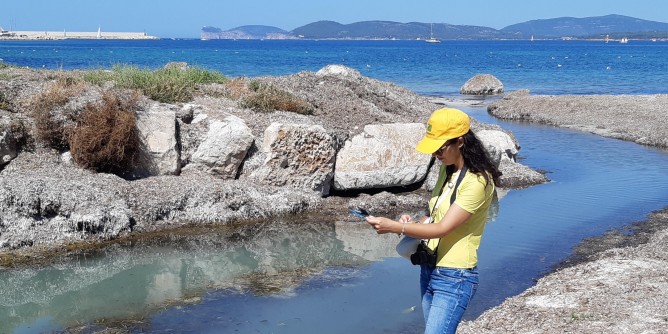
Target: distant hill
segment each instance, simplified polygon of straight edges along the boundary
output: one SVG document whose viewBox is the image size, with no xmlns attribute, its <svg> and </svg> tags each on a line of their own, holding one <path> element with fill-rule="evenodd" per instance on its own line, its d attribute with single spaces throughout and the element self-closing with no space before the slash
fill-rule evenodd
<svg viewBox="0 0 668 334">
<path fill-rule="evenodd" d="M 388 21 L 365 21 L 348 24 L 343 24 L 332 21 L 320 21 L 301 26 L 289 32 L 276 27 L 256 25 L 244 26 L 224 31 L 214 27 L 202 27 L 201 38 L 208 39 L 381 39 L 417 40 L 429 38 L 433 31 L 433 37 L 445 40 L 450 39 L 469 39 L 482 40 L 505 39 L 527 39 L 533 36 L 540 38 L 560 38 L 564 37 L 581 38 L 600 38 L 605 35 L 644 38 L 665 38 L 668 34 L 668 23 L 657 22 L 619 15 L 608 15 L 606 16 L 581 18 L 565 17 L 549 19 L 534 20 L 511 25 L 499 30 L 490 27 L 463 25 L 454 25 L 443 23 L 425 23 L 415 22 L 403 23 Z"/>
<path fill-rule="evenodd" d="M 639 33 L 668 32 L 668 23 L 657 22 L 619 15 L 605 15 L 607 16 L 580 18 L 566 17 L 549 19 L 533 20 L 508 26 L 502 29 L 503 32 L 514 35 L 518 37 L 525 38 L 532 35 L 536 36 L 557 38 L 561 37 L 570 36 L 577 37 L 610 34 L 625 33 Z"/>
<path fill-rule="evenodd" d="M 296 37 L 291 33 L 276 27 L 260 25 L 247 25 L 224 31 L 219 28 L 208 26 L 202 28 L 201 37 L 203 39 L 295 39 Z"/>
<path fill-rule="evenodd" d="M 420 23 L 416 22 L 402 23 L 387 21 L 366 21 L 348 24 L 344 25 L 336 22 L 328 21 L 319 21 L 294 29 L 292 33 L 303 38 L 312 39 L 329 39 L 333 38 L 340 39 L 426 39 L 431 36 L 432 28 L 432 24 L 428 23 Z M 504 33 L 492 28 L 475 26 L 453 25 L 442 23 L 433 23 L 433 33 L 434 37 L 442 39 L 478 39 L 482 38 L 491 39 L 504 37 Z"/>
</svg>

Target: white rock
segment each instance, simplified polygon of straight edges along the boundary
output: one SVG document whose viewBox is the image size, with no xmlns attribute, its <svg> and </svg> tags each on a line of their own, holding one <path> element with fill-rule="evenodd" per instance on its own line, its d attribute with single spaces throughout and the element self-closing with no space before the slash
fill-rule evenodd
<svg viewBox="0 0 668 334">
<path fill-rule="evenodd" d="M 228 116 L 222 121 L 212 121 L 209 125 L 209 129 L 206 137 L 191 157 L 193 167 L 199 167 L 210 173 L 219 175 L 224 178 L 235 178 L 237 174 L 238 170 L 254 140 L 251 131 L 242 119 L 234 116 Z"/>
<path fill-rule="evenodd" d="M 368 125 L 364 127 L 364 131 L 346 142 L 344 146 L 337 154 L 334 182 L 335 189 L 344 190 L 395 187 L 393 186 L 406 186 L 424 180 L 431 156 L 417 152 L 415 147 L 425 132 L 425 126 L 420 123 L 409 123 L 407 124 L 394 124 Z"/>
<path fill-rule="evenodd" d="M 176 175 L 180 173 L 180 155 L 176 135 L 176 117 L 174 111 L 160 105 L 154 103 L 148 111 L 138 113 L 137 122 L 137 126 L 142 140 L 148 152 L 143 159 L 143 165 L 140 172 L 150 175 Z"/>
<path fill-rule="evenodd" d="M 264 164 L 252 173 L 252 177 L 266 184 L 277 186 L 283 186 L 287 185 L 302 189 L 308 189 L 317 191 L 324 195 L 329 193 L 333 174 L 335 153 L 335 141 L 323 127 L 319 125 L 287 124 L 273 123 L 265 131 L 262 145 L 260 150 L 267 155 Z"/>
</svg>

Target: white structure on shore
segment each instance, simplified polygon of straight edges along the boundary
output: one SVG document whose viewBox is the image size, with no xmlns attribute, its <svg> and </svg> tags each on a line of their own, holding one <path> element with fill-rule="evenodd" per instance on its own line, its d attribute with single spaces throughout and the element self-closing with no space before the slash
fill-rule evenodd
<svg viewBox="0 0 668 334">
<path fill-rule="evenodd" d="M 65 30 L 61 31 L 6 31 L 0 27 L 0 39 L 17 39 L 40 40 L 80 39 L 134 39 L 160 39 L 157 37 L 148 35 L 144 32 L 102 32 L 99 27 L 97 31 L 91 32 L 74 32 Z"/>
<path fill-rule="evenodd" d="M 0 26 L 0 38 L 3 38 L 12 37 L 16 35 L 12 32 L 6 30 Z"/>
</svg>

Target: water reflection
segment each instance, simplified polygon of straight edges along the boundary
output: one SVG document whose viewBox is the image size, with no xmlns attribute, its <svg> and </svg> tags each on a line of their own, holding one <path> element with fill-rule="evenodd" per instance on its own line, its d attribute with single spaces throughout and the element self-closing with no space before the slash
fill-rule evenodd
<svg viewBox="0 0 668 334">
<path fill-rule="evenodd" d="M 88 254 L 45 268 L 0 272 L 0 332 L 47 332 L 67 325 L 117 317 L 146 320 L 142 332 L 235 332 L 310 333 L 380 332 L 387 333 L 419 332 L 422 325 L 417 270 L 404 259 L 395 257 L 394 246 L 399 239 L 394 235 L 378 236 L 359 220 L 339 221 L 332 217 L 294 217 L 295 221 L 285 220 L 198 230 L 183 230 L 117 246 L 98 254 Z M 644 219 L 648 212 L 665 207 L 668 188 L 659 186 L 668 183 L 668 153 L 634 144 L 552 127 L 502 122 L 502 127 L 512 130 L 523 145 L 522 156 L 524 164 L 549 172 L 550 183 L 508 193 L 502 200 L 501 209 L 494 208 L 495 221 L 487 225 L 480 251 L 481 284 L 465 316 L 468 320 L 532 285 L 533 280 L 569 255 L 571 248 L 584 238 L 601 234 L 605 231 Z M 466 111 L 487 123 L 496 123 L 482 109 Z"/>
<path fill-rule="evenodd" d="M 96 319 L 123 318 L 143 318 L 160 307 L 173 303 L 198 301 L 204 289 L 214 289 L 261 295 L 288 295 L 305 280 L 329 267 L 345 267 L 363 265 L 394 254 L 393 243 L 397 236 L 378 236 L 363 222 L 299 222 L 274 221 L 262 223 L 180 231 L 113 247 L 97 254 L 81 254 L 72 259 L 41 269 L 7 270 L 0 272 L 0 281 L 3 287 L 0 293 L 0 332 L 5 333 L 34 326 L 37 322 L 50 323 L 49 328 L 53 329 L 78 323 L 90 322 Z"/>
</svg>

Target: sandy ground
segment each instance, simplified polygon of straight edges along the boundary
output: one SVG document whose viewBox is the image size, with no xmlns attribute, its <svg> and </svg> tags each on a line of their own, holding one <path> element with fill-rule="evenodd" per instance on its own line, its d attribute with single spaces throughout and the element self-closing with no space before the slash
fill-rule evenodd
<svg viewBox="0 0 668 334">
<path fill-rule="evenodd" d="M 475 320 L 461 323 L 458 333 L 668 333 L 668 207 L 649 215 L 647 220 L 628 228 L 635 233 L 628 235 L 613 231 L 601 237 L 588 240 L 578 247 L 573 255 L 552 273 L 538 280 L 536 285 L 517 296 L 508 299 L 499 306 L 489 310 Z M 580 129 L 607 136 L 665 148 L 668 144 L 668 106 L 665 95 L 647 96 L 533 96 L 523 93 L 492 103 L 487 110 L 501 118 L 518 119 Z"/>
</svg>

